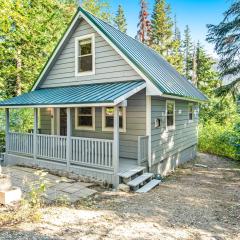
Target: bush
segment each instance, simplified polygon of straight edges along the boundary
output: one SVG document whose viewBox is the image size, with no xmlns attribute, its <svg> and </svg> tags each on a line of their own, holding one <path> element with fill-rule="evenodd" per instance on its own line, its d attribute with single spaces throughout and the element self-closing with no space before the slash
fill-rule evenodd
<svg viewBox="0 0 240 240">
<path fill-rule="evenodd" d="M 223 124 L 219 123 L 214 120 L 211 120 L 205 123 L 201 123 L 199 126 L 199 142 L 198 146 L 200 151 L 218 155 L 238 160 L 240 160 L 240 121 L 235 119 L 229 119 Z"/>
</svg>

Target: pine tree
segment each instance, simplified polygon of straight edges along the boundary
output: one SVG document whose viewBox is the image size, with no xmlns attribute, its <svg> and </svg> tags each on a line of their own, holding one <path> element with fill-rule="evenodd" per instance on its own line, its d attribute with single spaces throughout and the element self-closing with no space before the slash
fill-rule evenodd
<svg viewBox="0 0 240 240">
<path fill-rule="evenodd" d="M 230 7 L 224 14 L 224 19 L 217 25 L 208 25 L 209 32 L 208 33 L 207 40 L 211 43 L 215 43 L 215 49 L 221 58 L 220 61 L 219 66 L 221 70 L 221 75 L 224 77 L 232 78 L 232 82 L 230 84 L 220 87 L 217 92 L 217 96 L 225 96 L 231 93 L 234 99 L 240 92 L 240 57 L 239 59 L 240 53 L 240 0 L 235 0 Z"/>
<path fill-rule="evenodd" d="M 120 4 L 118 7 L 118 10 L 115 18 L 114 19 L 115 26 L 121 31 L 125 33 L 127 32 L 127 25 L 125 16 L 123 7 Z"/>
<path fill-rule="evenodd" d="M 183 52 L 184 58 L 184 74 L 187 79 L 192 79 L 191 73 L 192 65 L 193 49 L 193 45 L 191 37 L 190 30 L 188 25 L 186 25 L 184 32 L 184 37 L 182 45 Z"/>
<path fill-rule="evenodd" d="M 141 8 L 139 15 L 139 22 L 137 26 L 138 26 L 137 38 L 140 42 L 148 44 L 149 40 L 149 37 L 151 29 L 151 23 L 148 18 L 149 17 L 147 4 L 145 0 L 140 0 L 140 4 Z"/>
<path fill-rule="evenodd" d="M 174 20 L 174 40 L 177 40 L 181 42 L 181 33 L 178 27 L 177 22 L 177 17 L 175 13 Z"/>
<path fill-rule="evenodd" d="M 166 0 L 156 0 L 155 3 L 153 12 L 152 16 L 152 20 L 151 39 L 150 38 L 151 47 L 159 53 L 170 63 L 180 72 L 182 72 L 183 63 L 182 65 L 183 60 L 180 47 L 181 47 L 181 43 L 179 39 L 179 35 L 177 38 L 176 35 L 180 33 L 173 34 L 173 22 L 170 16 L 171 12 L 170 5 L 166 4 Z"/>
<path fill-rule="evenodd" d="M 214 93 L 215 89 L 221 85 L 221 82 L 219 77 L 219 73 L 215 70 L 214 69 L 215 64 L 216 66 L 216 62 L 209 56 L 207 54 L 203 47 L 201 46 L 199 42 L 198 43 L 195 50 L 195 54 L 196 73 L 195 71 L 196 76 L 195 81 L 195 85 L 202 91 L 209 96 L 214 95 Z"/>
</svg>

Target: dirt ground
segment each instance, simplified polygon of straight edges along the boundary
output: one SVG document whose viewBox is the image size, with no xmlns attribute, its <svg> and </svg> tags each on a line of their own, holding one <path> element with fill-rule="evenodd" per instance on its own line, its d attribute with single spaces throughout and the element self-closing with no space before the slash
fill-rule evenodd
<svg viewBox="0 0 240 240">
<path fill-rule="evenodd" d="M 84 202 L 79 203 L 78 206 L 64 207 L 47 207 L 42 210 L 42 220 L 37 223 L 32 223 L 26 222 L 13 226 L 7 226 L 0 229 L 0 239 L 8 240 L 9 239 L 42 239 L 83 239 L 93 240 L 108 239 L 128 239 L 132 240 L 149 239 L 153 240 L 158 239 L 170 240 L 174 239 L 203 240 L 240 239 L 240 164 L 232 161 L 200 153 L 196 160 L 187 163 L 170 176 L 158 187 L 146 194 L 132 194 L 113 192 L 103 192 Z M 206 164 L 209 168 L 195 167 L 194 163 Z"/>
</svg>

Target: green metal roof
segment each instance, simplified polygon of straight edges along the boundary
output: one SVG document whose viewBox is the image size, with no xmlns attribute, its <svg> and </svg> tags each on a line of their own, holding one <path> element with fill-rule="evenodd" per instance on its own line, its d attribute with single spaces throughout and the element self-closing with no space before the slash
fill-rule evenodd
<svg viewBox="0 0 240 240">
<path fill-rule="evenodd" d="M 140 71 L 151 80 L 156 87 L 164 94 L 171 95 L 204 101 L 208 98 L 189 82 L 189 81 L 176 71 L 173 66 L 168 63 L 162 56 L 150 48 L 136 40 L 118 30 L 112 26 L 88 12 L 81 8 L 78 10 L 88 19 L 126 56 Z"/>
<path fill-rule="evenodd" d="M 115 100 L 131 92 L 135 93 L 137 89 L 140 90 L 145 87 L 145 82 L 141 80 L 136 81 L 130 81 L 110 83 L 94 84 L 81 85 L 68 87 L 50 88 L 37 90 L 0 102 L 0 107 L 16 107 L 20 106 L 59 105 L 86 104 L 109 103 L 114 105 L 116 103 Z"/>
</svg>

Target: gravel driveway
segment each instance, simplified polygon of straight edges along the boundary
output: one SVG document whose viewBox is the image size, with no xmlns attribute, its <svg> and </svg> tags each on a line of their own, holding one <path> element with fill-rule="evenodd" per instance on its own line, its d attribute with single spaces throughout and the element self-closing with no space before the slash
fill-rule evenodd
<svg viewBox="0 0 240 240">
<path fill-rule="evenodd" d="M 164 240 L 176 239 L 197 240 L 203 239 L 214 240 L 228 239 L 234 240 L 240 239 L 240 164 L 235 162 L 204 154 L 199 154 L 196 160 L 188 163 L 178 169 L 175 173 L 168 177 L 164 183 L 147 194 L 140 194 L 142 195 L 113 192 L 103 192 L 81 203 L 77 206 L 65 207 L 47 207 L 42 210 L 42 220 L 37 223 L 25 222 L 15 226 L 6 226 L 0 230 L 0 239 L 8 240 L 17 239 L 21 240 L 28 239 L 86 239 L 90 240 L 97 239 L 126 239 L 135 240 L 139 239 Z M 196 167 L 195 163 L 208 165 L 208 168 Z"/>
</svg>

